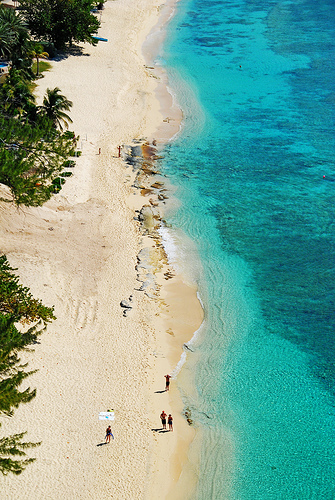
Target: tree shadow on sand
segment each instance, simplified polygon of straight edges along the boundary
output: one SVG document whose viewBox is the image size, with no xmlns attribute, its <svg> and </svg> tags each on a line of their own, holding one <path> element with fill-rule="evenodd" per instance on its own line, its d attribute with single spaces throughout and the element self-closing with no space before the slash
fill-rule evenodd
<svg viewBox="0 0 335 500">
<path fill-rule="evenodd" d="M 66 59 L 70 56 L 84 56 L 88 57 L 91 55 L 87 53 L 84 53 L 85 48 L 78 45 L 73 44 L 72 46 L 67 48 L 62 51 L 57 52 L 57 53 L 52 59 L 52 60 L 57 61 L 61 61 Z"/>
</svg>

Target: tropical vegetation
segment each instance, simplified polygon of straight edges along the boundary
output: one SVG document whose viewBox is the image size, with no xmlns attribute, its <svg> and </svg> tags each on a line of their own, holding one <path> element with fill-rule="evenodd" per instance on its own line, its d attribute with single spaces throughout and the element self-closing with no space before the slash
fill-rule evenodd
<svg viewBox="0 0 335 500">
<path fill-rule="evenodd" d="M 49 55 L 48 53 L 44 51 L 44 48 L 42 44 L 37 43 L 35 44 L 34 44 L 31 50 L 31 55 L 35 60 L 36 58 L 36 76 L 39 76 L 39 63 L 40 59 L 45 59 L 49 57 Z"/>
<path fill-rule="evenodd" d="M 57 49 L 63 49 L 69 44 L 76 42 L 87 42 L 93 44 L 97 44 L 92 35 L 97 33 L 100 23 L 91 11 L 99 2 L 95 0 L 73 0 L 69 1 L 59 0 L 19 0 L 22 14 L 26 21 L 30 31 L 33 36 L 40 40 L 46 40 L 53 43 Z"/>
<path fill-rule="evenodd" d="M 68 158 L 74 154 L 77 141 L 74 133 L 62 131 L 73 121 L 67 113 L 73 104 L 61 92 L 59 88 L 47 89 L 42 106 L 37 106 L 32 90 L 32 81 L 35 76 L 31 69 L 32 59 L 49 57 L 42 44 L 32 40 L 23 16 L 10 9 L 0 6 L 0 53 L 11 62 L 11 68 L 7 77 L 0 87 L 0 182 L 9 188 L 12 197 L 1 198 L 5 201 L 12 201 L 19 205 L 37 206 L 43 204 L 55 193 L 59 192 L 71 172 L 64 170 L 68 164 Z"/>
<path fill-rule="evenodd" d="M 10 67 L 8 75 L 0 86 L 0 183 L 8 188 L 1 201 L 29 206 L 39 206 L 60 190 L 66 179 L 72 173 L 67 170 L 75 165 L 73 159 L 78 139 L 72 131 L 65 130 L 72 121 L 68 113 L 73 103 L 61 94 L 60 88 L 48 89 L 41 105 L 37 105 L 33 91 L 33 81 L 39 73 L 39 59 L 48 57 L 52 44 L 61 49 L 74 42 L 85 41 L 95 44 L 94 35 L 100 24 L 90 10 L 98 3 L 91 0 L 20 0 L 20 13 L 0 5 L 0 58 L 8 62 Z M 45 306 L 32 296 L 28 288 L 23 287 L 4 255 L 0 255 L 0 415 L 12 416 L 17 406 L 28 402 L 35 397 L 36 390 L 29 387 L 22 390 L 21 383 L 34 372 L 27 370 L 27 364 L 21 362 L 20 353 L 31 348 L 48 322 L 55 319 L 53 309 Z M 0 472 L 20 474 L 34 458 L 27 457 L 26 450 L 40 444 L 25 442 L 23 432 L 0 438 Z M 36 75 L 32 70 L 32 62 L 35 58 L 37 64 Z"/>
<path fill-rule="evenodd" d="M 6 60 L 10 60 L 12 66 L 18 69 L 24 69 L 29 71 L 29 68 L 31 64 L 31 57 L 29 56 L 30 44 L 31 43 L 28 29 L 24 20 L 21 14 L 17 14 L 14 10 L 6 8 L 2 5 L 0 5 L 0 57 Z"/>
<path fill-rule="evenodd" d="M 46 307 L 38 300 L 33 298 L 28 288 L 20 285 L 19 279 L 3 254 L 0 258 L 0 414 L 11 416 L 19 405 L 30 401 L 36 396 L 36 390 L 29 387 L 24 390 L 20 390 L 21 383 L 35 371 L 26 371 L 27 363 L 22 364 L 18 354 L 26 350 L 35 343 L 48 322 L 55 319 L 53 308 Z M 39 445 L 41 443 L 31 443 L 22 441 L 25 433 L 20 433 L 0 438 L 0 471 L 4 474 L 11 472 L 19 475 L 34 458 L 26 458 L 25 450 Z M 23 325 L 29 325 L 24 330 Z"/>
<path fill-rule="evenodd" d="M 41 111 L 44 115 L 50 119 L 53 124 L 61 130 L 63 130 L 63 126 L 68 129 L 68 122 L 72 123 L 72 118 L 63 111 L 69 111 L 72 106 L 72 102 L 60 93 L 60 89 L 57 87 L 53 89 L 47 89 L 46 94 L 43 100 L 43 106 L 41 107 Z"/>
<path fill-rule="evenodd" d="M 58 88 L 52 90 L 48 89 L 42 106 L 37 106 L 34 97 L 29 88 L 29 83 L 21 72 L 12 68 L 5 82 L 0 88 L 0 182 L 9 188 L 12 196 L 11 200 L 3 199 L 3 201 L 13 201 L 18 205 L 37 206 L 42 204 L 49 199 L 55 193 L 59 192 L 65 181 L 64 177 L 70 175 L 64 169 L 70 156 L 74 155 L 77 139 L 73 132 L 63 132 L 63 126 L 72 120 L 64 111 L 69 109 L 72 103 L 61 94 Z"/>
</svg>

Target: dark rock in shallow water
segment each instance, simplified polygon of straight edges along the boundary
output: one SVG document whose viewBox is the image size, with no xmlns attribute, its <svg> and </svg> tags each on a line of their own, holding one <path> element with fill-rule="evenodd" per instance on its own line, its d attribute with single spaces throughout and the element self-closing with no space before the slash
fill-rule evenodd
<svg viewBox="0 0 335 500">
<path fill-rule="evenodd" d="M 150 286 L 150 281 L 144 281 L 139 289 L 141 291 L 145 290 L 146 288 Z"/>
<path fill-rule="evenodd" d="M 185 343 L 183 345 L 184 348 L 191 352 L 195 352 Z"/>
<path fill-rule="evenodd" d="M 123 314 L 125 316 L 127 316 L 127 312 L 132 309 L 132 298 L 133 298 L 132 294 L 129 298 L 129 300 L 123 300 L 120 302 L 120 306 L 124 309 Z"/>
<path fill-rule="evenodd" d="M 120 306 L 124 308 L 131 309 L 132 307 L 132 306 L 127 300 L 123 300 L 120 302 Z"/>
<path fill-rule="evenodd" d="M 189 407 L 186 407 L 186 408 L 184 412 L 185 418 L 186 416 L 187 423 L 191 426 L 193 425 L 193 421 L 191 417 L 191 411 Z"/>
</svg>

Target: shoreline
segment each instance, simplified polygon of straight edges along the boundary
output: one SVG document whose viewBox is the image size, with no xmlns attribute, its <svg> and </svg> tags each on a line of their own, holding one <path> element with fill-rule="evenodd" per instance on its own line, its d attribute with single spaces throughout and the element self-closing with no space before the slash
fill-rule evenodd
<svg viewBox="0 0 335 500">
<path fill-rule="evenodd" d="M 83 154 L 78 160 L 74 173 L 61 192 L 43 207 L 36 209 L 7 209 L 2 215 L 0 231 L 4 239 L 3 251 L 18 270 L 22 283 L 47 304 L 55 304 L 57 320 L 48 327 L 33 355 L 22 356 L 31 369 L 40 370 L 27 381 L 39 391 L 35 400 L 16 412 L 12 419 L 4 419 L 2 429 L 6 434 L 28 429 L 28 440 L 44 441 L 32 454 L 38 458 L 21 476 L 4 478 L 3 485 L 8 491 L 8 500 L 24 489 L 27 498 L 37 499 L 35 488 L 39 486 L 42 498 L 91 498 L 92 492 L 119 498 L 155 498 L 168 495 L 180 474 L 194 433 L 182 415 L 182 401 L 177 387 L 157 398 L 151 393 L 162 390 L 164 374 L 170 372 L 181 356 L 182 338 L 179 357 L 175 354 L 176 344 L 166 332 L 168 323 L 158 316 L 168 307 L 185 316 L 171 303 L 179 296 L 181 281 L 166 299 L 146 297 L 137 287 L 136 259 L 144 245 L 133 215 L 138 202 L 142 207 L 146 197 L 133 194 L 132 177 L 123 159 L 116 156 L 117 145 L 155 137 L 161 145 L 175 124 L 164 120 L 165 111 L 174 100 L 162 81 L 159 85 L 140 61 L 139 44 L 152 26 L 159 26 L 159 5 L 155 0 L 129 1 L 126 6 L 119 1 L 107 3 L 102 15 L 101 34 L 113 39 L 115 47 L 100 45 L 93 47 L 85 45 L 81 56 L 71 55 L 62 61 L 54 62 L 52 70 L 37 85 L 40 96 L 48 86 L 57 86 L 74 104 L 71 115 Z M 163 396 L 173 410 L 175 429 L 163 443 L 151 429 L 157 426 Z M 96 413 L 114 407 L 116 418 L 112 427 L 116 439 L 111 448 L 99 445 L 103 430 Z M 133 295 L 133 307 L 126 319 L 122 316 L 121 301 Z M 201 319 L 202 310 L 194 289 L 190 294 Z M 164 288 L 166 263 L 156 283 Z M 84 428 L 85 441 L 75 439 L 78 428 Z M 142 427 L 134 426 L 133 412 Z M 136 13 L 140 19 L 135 21 L 138 32 L 132 26 Z M 117 28 L 112 25 L 115 18 L 121 23 Z M 84 422 L 77 416 L 85 414 Z M 175 110 L 181 121 L 182 113 Z M 101 84 L 105 92 L 98 92 Z"/>
<path fill-rule="evenodd" d="M 168 373 L 172 375 L 170 392 L 153 398 L 152 424 L 153 430 L 158 437 L 161 431 L 157 424 L 158 416 L 162 410 L 173 413 L 175 432 L 170 436 L 168 445 L 162 443 L 163 436 L 155 438 L 152 468 L 153 476 L 148 498 L 176 498 L 176 484 L 180 488 L 179 480 L 184 468 L 188 463 L 188 452 L 195 435 L 195 430 L 187 422 L 184 406 L 178 386 L 176 369 L 180 364 L 184 355 L 184 345 L 190 341 L 203 322 L 203 309 L 197 294 L 196 284 L 190 284 L 182 274 L 176 270 L 168 258 L 159 230 L 163 225 L 161 214 L 162 206 L 159 202 L 159 191 L 166 191 L 159 181 L 153 182 L 158 174 L 152 175 L 153 166 L 148 159 L 143 161 L 145 168 L 139 168 L 134 183 L 141 194 L 135 194 L 135 199 L 141 207 L 136 218 L 143 238 L 136 268 L 138 272 L 138 280 L 142 283 L 141 288 L 150 299 L 151 316 L 150 321 L 156 333 L 156 340 L 154 345 L 156 362 L 154 368 L 155 375 L 152 382 L 154 395 L 164 393 L 163 386 L 164 374 Z M 178 498 L 185 498 L 193 492 L 195 485 L 195 479 L 189 475 L 185 485 L 183 483 L 183 496 Z M 149 203 L 143 204 L 144 196 L 149 197 Z M 167 474 L 166 468 L 170 468 L 170 474 Z M 163 496 L 162 491 L 168 494 Z M 149 170 L 149 175 L 144 174 Z M 164 467 L 158 465 L 164 463 Z"/>
<path fill-rule="evenodd" d="M 159 286 L 160 318 L 155 320 L 156 330 L 160 331 L 161 342 L 167 355 L 169 369 L 165 372 L 173 375 L 172 382 L 176 379 L 186 359 L 184 345 L 191 341 L 204 322 L 204 311 L 195 282 L 191 283 L 171 263 L 158 229 L 154 236 L 158 242 L 158 246 L 163 248 L 165 263 L 155 274 L 156 282 Z M 157 23 L 146 37 L 142 45 L 142 53 L 147 64 L 146 68 L 158 81 L 154 93 L 160 105 L 160 112 L 164 118 L 151 138 L 158 150 L 163 152 L 167 144 L 180 134 L 183 126 L 183 112 L 169 86 L 168 76 L 165 69 L 154 61 L 159 54 L 166 36 L 167 26 L 175 13 L 178 0 L 168 0 L 163 6 Z M 194 460 L 190 464 L 188 454 L 196 435 L 195 429 L 187 423 L 187 417 L 179 388 L 175 387 L 169 394 L 171 407 L 178 416 L 178 424 L 179 428 L 178 437 L 174 444 L 173 450 L 169 450 L 170 475 L 167 479 L 161 468 L 157 474 L 157 478 L 151 480 L 151 492 L 149 498 L 163 498 L 162 491 L 163 484 L 169 483 L 163 490 L 168 492 L 164 498 L 173 500 L 191 498 L 196 488 L 197 478 L 193 470 Z M 150 203 L 155 206 L 158 201 L 159 209 L 160 227 L 164 228 L 163 217 L 167 207 L 156 196 L 155 200 L 150 199 Z M 158 456 L 161 463 L 166 462 L 167 449 L 159 450 L 156 445 L 156 463 Z M 150 189 L 152 185 L 148 182 L 146 195 L 150 195 Z M 199 438 L 195 446 L 199 449 Z M 163 371 L 158 367 L 157 374 Z M 163 180 L 163 189 L 167 181 Z M 151 178 L 155 181 L 156 173 Z M 158 405 L 155 411 L 158 415 Z M 158 171 L 158 185 L 160 180 Z"/>
<path fill-rule="evenodd" d="M 166 0 L 161 6 L 161 11 L 159 16 L 157 22 L 143 41 L 141 48 L 142 53 L 146 63 L 146 68 L 149 75 L 157 79 L 157 84 L 154 90 L 156 98 L 160 105 L 160 109 L 163 119 L 156 129 L 154 136 L 149 139 L 158 141 L 163 147 L 175 138 L 182 130 L 183 112 L 177 101 L 169 85 L 168 76 L 166 70 L 155 61 L 159 55 L 165 39 L 167 27 L 172 18 L 174 17 L 179 0 Z"/>
</svg>

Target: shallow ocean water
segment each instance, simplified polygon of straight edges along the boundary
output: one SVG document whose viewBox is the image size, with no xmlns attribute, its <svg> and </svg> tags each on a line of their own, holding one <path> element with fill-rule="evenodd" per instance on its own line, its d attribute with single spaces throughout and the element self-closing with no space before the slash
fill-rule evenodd
<svg viewBox="0 0 335 500">
<path fill-rule="evenodd" d="M 331 0 L 305 1 L 180 0 L 159 62 L 167 68 L 171 85 L 186 116 L 182 134 L 166 147 L 162 169 L 176 188 L 175 196 L 181 201 L 180 207 L 168 213 L 167 220 L 176 233 L 183 232 L 195 243 L 197 255 L 190 266 L 192 253 L 181 244 L 179 262 L 194 273 L 205 308 L 205 324 L 192 343 L 192 349 L 183 368 L 184 378 L 192 379 L 195 391 L 181 387 L 185 405 L 190 408 L 195 425 L 202 431 L 202 442 L 197 499 L 265 500 L 270 499 L 335 499 L 334 463 L 335 447 L 335 366 L 334 362 L 335 234 L 334 224 L 335 152 L 335 5 Z"/>
</svg>

